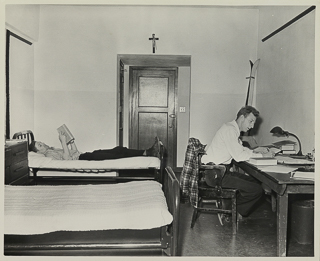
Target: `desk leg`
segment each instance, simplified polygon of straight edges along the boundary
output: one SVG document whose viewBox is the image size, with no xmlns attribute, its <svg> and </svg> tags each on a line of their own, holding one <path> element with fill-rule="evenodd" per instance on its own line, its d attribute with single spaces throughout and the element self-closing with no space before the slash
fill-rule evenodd
<svg viewBox="0 0 320 261">
<path fill-rule="evenodd" d="M 284 195 L 280 196 L 279 194 L 277 197 L 278 201 L 277 210 L 277 241 L 278 245 L 277 250 L 277 255 L 281 257 L 286 256 L 287 240 L 287 232 L 288 212 L 288 194 L 284 192 Z"/>
</svg>

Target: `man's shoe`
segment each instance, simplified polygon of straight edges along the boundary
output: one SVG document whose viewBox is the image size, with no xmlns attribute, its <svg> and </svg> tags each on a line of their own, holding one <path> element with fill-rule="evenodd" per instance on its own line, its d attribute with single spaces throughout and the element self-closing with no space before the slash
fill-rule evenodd
<svg viewBox="0 0 320 261">
<path fill-rule="evenodd" d="M 231 222 L 231 218 L 230 215 L 218 213 L 218 215 L 217 213 L 219 221 L 221 225 L 222 226 L 223 226 Z"/>
<path fill-rule="evenodd" d="M 149 156 L 160 157 L 160 141 L 158 137 L 155 137 L 155 142 L 152 147 L 146 150 L 146 155 Z"/>
</svg>

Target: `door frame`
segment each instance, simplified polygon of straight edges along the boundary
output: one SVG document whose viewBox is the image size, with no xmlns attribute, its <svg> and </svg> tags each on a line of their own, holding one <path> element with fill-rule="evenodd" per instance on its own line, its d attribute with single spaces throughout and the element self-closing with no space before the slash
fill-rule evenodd
<svg viewBox="0 0 320 261">
<path fill-rule="evenodd" d="M 123 94 L 123 90 L 120 92 L 121 84 L 122 79 L 123 81 L 123 75 L 121 72 L 120 61 L 124 66 L 124 72 L 126 72 L 126 68 L 133 66 L 156 67 L 178 67 L 178 74 L 179 72 L 179 67 L 187 67 L 191 68 L 191 55 L 158 55 L 152 54 L 150 55 L 146 54 L 117 54 L 117 99 L 116 118 L 117 122 L 116 129 L 116 135 L 118 146 L 121 140 L 121 133 L 126 135 L 122 128 L 123 128 L 124 124 L 120 122 L 120 118 L 119 115 L 124 112 L 124 107 L 120 105 L 121 97 L 120 93 Z M 179 146 L 178 137 L 175 141 L 176 147 Z M 179 113 L 176 107 L 176 124 L 178 120 L 177 114 Z M 178 95 L 176 95 L 176 106 L 178 106 Z M 174 160 L 177 165 L 177 154 Z M 176 128 L 177 136 L 178 134 L 178 123 Z M 126 138 L 123 138 L 122 141 L 126 142 Z M 122 120 L 126 120 L 126 118 L 122 116 Z M 175 170 L 176 166 L 171 167 Z M 177 84 L 177 89 L 179 88 L 179 84 Z M 185 146 L 183 143 L 183 150 Z M 178 152 L 178 147 L 177 149 L 176 155 Z M 185 143 L 187 144 L 187 140 Z"/>
</svg>

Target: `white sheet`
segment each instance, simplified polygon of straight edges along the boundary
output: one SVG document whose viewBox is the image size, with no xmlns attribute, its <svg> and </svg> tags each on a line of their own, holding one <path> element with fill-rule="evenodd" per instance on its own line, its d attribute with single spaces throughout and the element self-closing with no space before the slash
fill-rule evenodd
<svg viewBox="0 0 320 261">
<path fill-rule="evenodd" d="M 134 181 L 125 183 L 96 185 L 81 185 L 71 186 L 67 185 L 59 186 L 5 186 L 4 217 L 4 234 L 40 234 L 55 231 L 82 231 L 116 229 L 149 229 L 169 224 L 172 222 L 173 218 L 167 208 L 166 200 L 161 188 L 161 184 L 155 181 Z"/>
<path fill-rule="evenodd" d="M 80 170 L 75 172 L 73 171 L 64 171 L 56 170 L 58 171 L 52 170 L 41 170 L 37 171 L 37 177 L 115 177 L 119 176 L 119 173 L 115 171 L 101 172 L 98 171 L 100 170 L 90 170 L 90 172 L 86 172 L 86 170 Z M 31 177 L 34 176 L 32 172 L 30 174 Z"/>
<path fill-rule="evenodd" d="M 29 167 L 34 168 L 42 168 L 65 169 L 126 169 L 144 169 L 153 168 L 160 169 L 160 159 L 156 157 L 134 157 L 118 159 L 113 160 L 93 161 L 69 160 L 56 160 L 34 152 L 29 152 L 28 155 Z"/>
</svg>

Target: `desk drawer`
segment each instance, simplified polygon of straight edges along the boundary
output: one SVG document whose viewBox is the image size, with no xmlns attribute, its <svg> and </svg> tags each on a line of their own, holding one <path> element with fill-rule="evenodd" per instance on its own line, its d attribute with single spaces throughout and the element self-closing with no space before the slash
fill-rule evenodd
<svg viewBox="0 0 320 261">
<path fill-rule="evenodd" d="M 7 168 L 6 169 L 6 184 L 7 182 L 9 183 L 23 176 L 28 173 L 28 159 L 21 161 L 13 164 Z"/>
<path fill-rule="evenodd" d="M 10 148 L 6 148 L 5 151 L 5 166 L 9 166 L 11 164 L 12 158 L 11 150 Z"/>
<path fill-rule="evenodd" d="M 11 179 L 10 171 L 10 167 L 6 167 L 5 170 L 5 183 L 6 185 L 10 183 Z"/>
<path fill-rule="evenodd" d="M 23 143 L 19 144 L 15 145 L 17 146 L 12 146 L 10 149 L 9 157 L 13 158 L 12 159 L 12 163 L 24 160 L 25 159 L 27 159 L 27 150 L 26 143 Z"/>
</svg>

